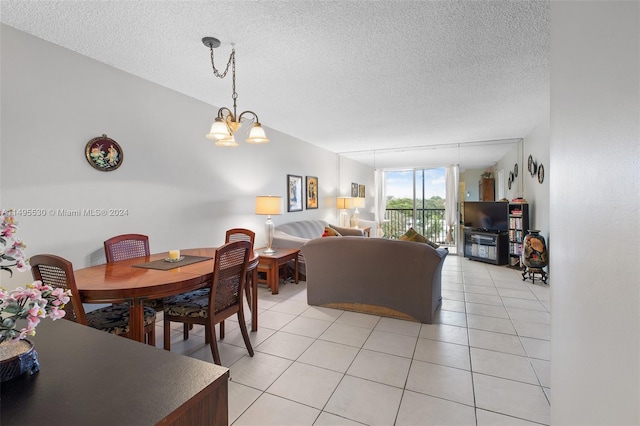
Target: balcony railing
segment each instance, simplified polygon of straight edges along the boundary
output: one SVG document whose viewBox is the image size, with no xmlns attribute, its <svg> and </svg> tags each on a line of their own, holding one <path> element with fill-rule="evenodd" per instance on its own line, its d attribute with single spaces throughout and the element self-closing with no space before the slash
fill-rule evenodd
<svg viewBox="0 0 640 426">
<path fill-rule="evenodd" d="M 413 221 L 413 209 L 386 209 L 386 217 L 387 221 L 383 224 L 385 238 L 396 239 L 403 235 L 410 227 L 428 239 L 439 244 L 443 244 L 446 240 L 447 230 L 445 216 L 445 209 L 416 209 L 416 222 Z"/>
</svg>

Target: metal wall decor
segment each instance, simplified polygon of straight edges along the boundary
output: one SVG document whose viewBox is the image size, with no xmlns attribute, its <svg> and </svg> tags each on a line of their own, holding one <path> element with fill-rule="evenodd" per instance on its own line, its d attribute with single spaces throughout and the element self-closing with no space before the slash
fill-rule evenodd
<svg viewBox="0 0 640 426">
<path fill-rule="evenodd" d="M 120 167 L 123 161 L 123 150 L 117 142 L 103 134 L 102 136 L 91 139 L 87 144 L 85 148 L 85 156 L 90 165 L 97 170 L 106 172 L 115 170 Z"/>
<path fill-rule="evenodd" d="M 541 163 L 538 167 L 537 177 L 540 184 L 542 184 L 544 180 L 544 167 Z"/>
<path fill-rule="evenodd" d="M 538 165 L 536 161 L 533 159 L 532 155 L 529 155 L 528 160 L 528 170 L 530 174 L 534 179 L 537 175 L 537 181 L 541 184 L 544 182 L 545 172 L 543 164 Z"/>
<path fill-rule="evenodd" d="M 535 177 L 537 173 L 537 163 L 534 161 L 532 156 L 530 155 L 529 154 L 528 161 L 528 170 L 531 176 L 531 177 Z"/>
</svg>

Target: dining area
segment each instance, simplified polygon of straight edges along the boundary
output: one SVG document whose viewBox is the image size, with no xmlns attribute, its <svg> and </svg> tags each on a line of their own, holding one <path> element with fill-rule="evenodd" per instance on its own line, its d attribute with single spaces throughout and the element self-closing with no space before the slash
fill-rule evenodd
<svg viewBox="0 0 640 426">
<path fill-rule="evenodd" d="M 156 313 L 163 312 L 165 331 L 163 341 L 163 349 L 170 350 L 170 321 L 183 322 L 183 339 L 188 339 L 190 330 L 196 323 L 205 326 L 215 363 L 221 365 L 216 345 L 217 337 L 215 326 L 219 326 L 219 338 L 224 339 L 224 320 L 232 316 L 237 317 L 249 354 L 253 352 L 246 327 L 243 298 L 247 301 L 252 331 L 258 331 L 257 269 L 259 256 L 253 249 L 255 234 L 249 229 L 235 228 L 226 231 L 225 243 L 219 247 L 190 248 L 151 253 L 148 235 L 136 234 L 121 234 L 103 241 L 106 263 L 75 269 L 69 261 L 56 255 L 46 254 L 31 256 L 32 277 L 46 284 L 71 290 L 71 300 L 65 307 L 66 319 L 156 347 Z M 91 310 L 84 307 L 93 305 L 102 307 Z"/>
<path fill-rule="evenodd" d="M 253 246 L 255 234 L 249 229 L 233 228 L 226 231 L 225 243 L 217 247 L 190 248 L 152 253 L 147 234 L 120 234 L 103 242 L 106 263 L 76 269 L 69 260 L 54 254 L 37 254 L 30 257 L 31 275 L 46 288 L 60 289 L 71 297 L 59 307 L 64 310 L 64 321 L 44 321 L 37 336 L 31 337 L 38 352 L 29 361 L 29 367 L 5 381 L 3 369 L 2 395 L 3 407 L 0 417 L 2 424 L 27 424 L 46 414 L 52 424 L 130 424 L 133 420 L 147 424 L 228 424 L 228 392 L 229 370 L 223 366 L 217 343 L 225 334 L 224 321 L 231 318 L 237 320 L 249 357 L 254 355 L 243 308 L 248 305 L 252 332 L 258 329 L 257 269 L 259 257 Z M 171 351 L 171 322 L 182 323 L 184 341 L 196 323 L 204 327 L 205 345 L 210 347 L 213 363 L 192 359 Z M 156 345 L 156 327 L 161 323 L 164 329 L 162 349 Z M 81 409 L 65 410 L 70 404 Z M 21 357 L 19 365 L 26 364 Z"/>
</svg>

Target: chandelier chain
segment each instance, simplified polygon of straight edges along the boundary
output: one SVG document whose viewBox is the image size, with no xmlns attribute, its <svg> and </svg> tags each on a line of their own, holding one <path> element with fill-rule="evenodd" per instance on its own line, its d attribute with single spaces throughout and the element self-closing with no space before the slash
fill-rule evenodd
<svg viewBox="0 0 640 426">
<path fill-rule="evenodd" d="M 214 75 L 222 80 L 226 76 L 232 63 L 235 70 L 235 49 L 233 49 L 230 55 L 224 71 L 223 73 L 220 73 L 216 67 L 214 61 L 214 48 L 210 46 L 210 54 L 212 67 Z"/>
<path fill-rule="evenodd" d="M 222 73 L 215 67 L 214 56 L 214 49 L 211 45 L 210 50 L 211 63 L 214 75 L 221 79 L 225 78 L 231 66 L 232 72 L 232 88 L 233 110 L 234 120 L 237 115 L 237 99 L 238 95 L 236 91 L 236 73 L 235 50 L 233 47 L 224 71 Z"/>
</svg>

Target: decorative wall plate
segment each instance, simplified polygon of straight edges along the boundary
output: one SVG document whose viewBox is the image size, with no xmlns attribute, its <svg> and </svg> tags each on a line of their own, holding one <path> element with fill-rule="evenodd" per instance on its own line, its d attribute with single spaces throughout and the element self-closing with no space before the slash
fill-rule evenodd
<svg viewBox="0 0 640 426">
<path fill-rule="evenodd" d="M 544 180 L 544 167 L 541 163 L 538 167 L 537 175 L 539 184 L 542 184 Z"/>
<path fill-rule="evenodd" d="M 508 179 L 508 189 L 511 189 L 512 185 L 512 180 L 510 179 Z"/>
<path fill-rule="evenodd" d="M 516 162 L 514 166 L 514 170 L 513 172 L 515 177 L 519 176 L 518 175 L 518 165 Z"/>
<path fill-rule="evenodd" d="M 532 170 L 533 160 L 532 155 L 529 155 L 528 160 L 528 170 L 533 176 L 534 172 Z"/>
<path fill-rule="evenodd" d="M 117 142 L 103 134 L 102 136 L 91 139 L 87 144 L 85 150 L 85 155 L 87 160 L 92 167 L 100 171 L 112 171 L 118 168 L 122 164 L 123 158 L 123 153 L 122 149 Z"/>
</svg>

